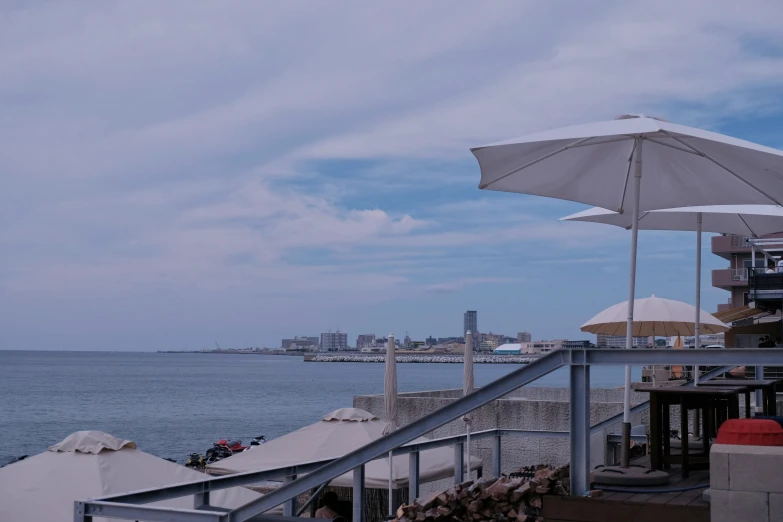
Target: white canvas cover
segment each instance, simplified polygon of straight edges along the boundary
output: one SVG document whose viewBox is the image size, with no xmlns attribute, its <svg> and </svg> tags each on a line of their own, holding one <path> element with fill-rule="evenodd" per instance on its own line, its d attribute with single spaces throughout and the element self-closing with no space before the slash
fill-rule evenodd
<svg viewBox="0 0 783 522">
<path fill-rule="evenodd" d="M 641 212 L 639 218 L 639 230 L 660 230 L 693 231 L 697 230 L 696 214 L 702 215 L 702 232 L 709 232 L 742 235 L 758 237 L 769 234 L 783 231 L 783 207 L 772 205 L 716 205 L 678 208 Z M 578 221 L 608 224 L 628 229 L 632 228 L 632 213 L 619 213 L 599 207 L 594 207 L 560 219 L 560 221 Z"/>
<path fill-rule="evenodd" d="M 698 205 L 767 204 L 780 205 L 783 200 L 783 151 L 712 132 L 641 116 L 565 127 L 537 133 L 486 146 L 471 149 L 481 168 L 480 188 L 564 199 L 613 210 L 630 209 L 634 174 L 628 168 L 636 137 L 643 137 L 643 170 L 640 194 L 640 211 Z"/>
<path fill-rule="evenodd" d="M 137 450 L 133 442 L 119 439 L 98 431 L 82 431 L 73 434 L 44 452 L 0 469 L 0 522 L 72 522 L 74 502 L 140 490 L 206 479 L 205 474 Z M 213 492 L 210 501 L 215 506 L 232 509 L 262 496 L 246 488 L 236 487 Z M 148 505 L 175 508 L 194 509 L 193 495 Z M 94 521 L 109 522 L 110 519 L 94 518 Z"/>
<path fill-rule="evenodd" d="M 249 451 L 239 453 L 208 466 L 210 471 L 217 474 L 224 474 L 273 469 L 292 465 L 338 458 L 381 437 L 386 423 L 364 410 L 352 408 L 344 408 L 328 414 L 320 421 L 268 442 Z M 424 451 L 420 455 L 420 481 L 426 482 L 453 476 L 454 468 L 454 452 L 451 446 Z M 384 489 L 388 487 L 389 475 L 389 458 L 385 457 L 368 463 L 365 467 L 365 487 Z M 392 474 L 394 489 L 408 486 L 408 471 L 409 463 L 407 455 L 393 457 Z M 348 473 L 330 482 L 335 486 L 352 487 L 352 473 Z M 471 458 L 471 469 L 475 470 L 482 466 L 479 458 Z M 427 438 L 419 438 L 414 442 L 425 442 Z"/>
<path fill-rule="evenodd" d="M 669 337 L 679 335 L 694 335 L 695 306 L 679 301 L 659 298 L 654 296 L 647 298 L 634 300 L 633 336 L 654 336 Z M 624 301 L 606 309 L 591 319 L 581 327 L 582 331 L 598 334 L 617 335 L 626 335 L 627 313 L 627 302 Z M 704 334 L 713 334 L 727 331 L 730 327 L 703 310 L 700 310 L 700 332 Z"/>
</svg>

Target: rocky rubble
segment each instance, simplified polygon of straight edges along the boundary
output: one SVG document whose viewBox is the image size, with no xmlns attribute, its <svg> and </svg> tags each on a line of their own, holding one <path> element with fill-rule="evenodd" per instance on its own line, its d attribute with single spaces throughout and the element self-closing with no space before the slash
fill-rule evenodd
<svg viewBox="0 0 783 522">
<path fill-rule="evenodd" d="M 500 478 L 488 478 L 462 483 L 434 496 L 425 502 L 414 501 L 413 504 L 400 506 L 396 513 L 395 522 L 444 522 L 448 521 L 469 522 L 493 521 L 498 522 L 537 522 L 541 520 L 542 497 L 548 494 L 569 495 L 569 467 L 554 469 L 542 466 L 534 469 L 527 468 Z"/>
</svg>

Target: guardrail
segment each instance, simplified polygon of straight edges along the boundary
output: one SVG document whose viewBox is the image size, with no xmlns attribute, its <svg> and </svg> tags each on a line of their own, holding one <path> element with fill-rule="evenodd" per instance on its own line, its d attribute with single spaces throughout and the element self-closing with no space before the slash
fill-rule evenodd
<svg viewBox="0 0 783 522">
<path fill-rule="evenodd" d="M 314 462 L 273 470 L 236 474 L 183 484 L 78 502 L 74 505 L 74 522 L 90 522 L 93 516 L 124 519 L 169 522 L 219 522 L 278 521 L 294 519 L 296 497 L 348 472 L 354 471 L 354 521 L 361 522 L 364 511 L 364 466 L 370 461 L 387 456 L 390 451 L 395 455 L 409 454 L 409 487 L 412 499 L 418 496 L 418 456 L 420 451 L 450 445 L 455 449 L 455 483 L 463 479 L 465 434 L 413 444 L 409 442 L 435 429 L 554 371 L 567 366 L 570 371 L 570 432 L 525 431 L 521 430 L 491 430 L 470 434 L 473 439 L 493 438 L 492 474 L 500 474 L 500 441 L 502 436 L 537 437 L 561 437 L 570 439 L 571 495 L 582 496 L 589 487 L 589 438 L 592 431 L 603 429 L 620 420 L 620 415 L 591 427 L 589 423 L 590 403 L 590 366 L 595 365 L 629 365 L 668 364 L 709 366 L 722 365 L 711 373 L 716 375 L 736 366 L 783 365 L 783 349 L 625 350 L 584 349 L 556 351 L 512 372 L 432 413 L 342 457 L 330 461 Z M 227 513 L 209 505 L 209 492 L 283 477 L 285 482 L 282 487 Z M 194 510 L 181 510 L 146 506 L 141 504 L 194 495 Z M 263 514 L 279 505 L 284 505 L 284 517 Z M 647 405 L 638 405 L 633 411 L 642 411 Z"/>
</svg>

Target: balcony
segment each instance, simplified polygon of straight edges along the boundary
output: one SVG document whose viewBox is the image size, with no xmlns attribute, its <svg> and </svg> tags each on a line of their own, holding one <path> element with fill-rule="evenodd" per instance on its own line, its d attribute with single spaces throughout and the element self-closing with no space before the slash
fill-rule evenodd
<svg viewBox="0 0 783 522">
<path fill-rule="evenodd" d="M 748 272 L 746 268 L 734 269 L 729 268 L 727 269 L 718 269 L 712 271 L 712 286 L 723 289 L 729 290 L 733 287 L 748 286 Z"/>
<path fill-rule="evenodd" d="M 712 253 L 717 255 L 726 259 L 730 259 L 732 254 L 745 253 L 750 253 L 751 251 L 750 245 L 747 242 L 748 237 L 742 236 L 714 236 L 711 238 L 712 244 L 711 242 Z"/>
<path fill-rule="evenodd" d="M 749 292 L 749 299 L 754 302 L 759 306 L 770 309 L 772 311 L 783 308 L 783 272 L 768 273 L 761 271 L 750 271 Z"/>
</svg>

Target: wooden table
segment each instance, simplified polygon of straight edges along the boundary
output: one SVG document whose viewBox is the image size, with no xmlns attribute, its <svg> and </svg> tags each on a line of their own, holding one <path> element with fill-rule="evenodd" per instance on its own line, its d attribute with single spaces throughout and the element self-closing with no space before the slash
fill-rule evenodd
<svg viewBox="0 0 783 522">
<path fill-rule="evenodd" d="M 676 387 L 650 388 L 640 388 L 636 391 L 650 394 L 650 456 L 652 469 L 666 469 L 672 464 L 681 464 L 683 478 L 687 478 L 692 468 L 706 469 L 709 464 L 709 436 L 726 419 L 739 417 L 739 408 L 738 395 L 746 390 L 742 386 L 723 387 L 715 386 L 695 387 L 678 386 Z M 691 455 L 689 451 L 688 428 L 688 412 L 692 409 L 703 411 L 705 442 L 701 455 Z M 670 445 L 670 409 L 672 405 L 680 405 L 680 431 L 682 435 L 681 455 L 672 455 Z"/>
<path fill-rule="evenodd" d="M 699 382 L 698 386 L 737 387 L 741 387 L 747 389 L 744 393 L 745 397 L 745 418 L 752 418 L 750 402 L 751 392 L 757 390 L 762 390 L 763 400 L 762 407 L 764 415 L 771 416 L 776 416 L 776 391 L 779 380 L 768 379 L 762 380 L 738 379 L 714 379 L 707 381 Z"/>
</svg>

